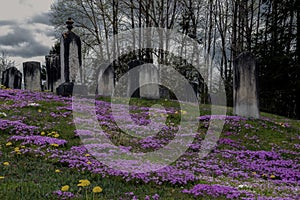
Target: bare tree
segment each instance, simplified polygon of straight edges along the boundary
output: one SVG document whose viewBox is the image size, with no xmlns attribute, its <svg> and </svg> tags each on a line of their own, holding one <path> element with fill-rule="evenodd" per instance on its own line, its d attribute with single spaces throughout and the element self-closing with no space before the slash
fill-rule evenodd
<svg viewBox="0 0 300 200">
<path fill-rule="evenodd" d="M 1 79 L 0 83 L 2 83 L 2 73 L 7 69 L 14 66 L 15 65 L 15 61 L 11 60 L 10 58 L 5 51 L 2 50 L 0 56 L 0 81 Z"/>
</svg>

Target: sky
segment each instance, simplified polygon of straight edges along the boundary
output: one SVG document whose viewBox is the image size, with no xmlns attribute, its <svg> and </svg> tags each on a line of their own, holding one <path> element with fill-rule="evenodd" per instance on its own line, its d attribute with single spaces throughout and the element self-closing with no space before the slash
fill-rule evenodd
<svg viewBox="0 0 300 200">
<path fill-rule="evenodd" d="M 4 51 L 8 55 L 10 60 L 14 60 L 16 68 L 22 69 L 22 63 L 28 61 L 37 61 L 44 65 L 45 61 L 45 54 L 46 56 L 56 40 L 54 27 L 50 23 L 48 14 L 50 10 L 50 7 L 54 0 L 8 0 L 1 4 L 0 11 L 0 52 Z"/>
</svg>

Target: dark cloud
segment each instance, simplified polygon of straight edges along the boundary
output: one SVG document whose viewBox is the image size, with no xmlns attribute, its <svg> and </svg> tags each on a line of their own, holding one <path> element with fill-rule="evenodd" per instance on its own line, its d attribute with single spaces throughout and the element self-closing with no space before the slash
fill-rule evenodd
<svg viewBox="0 0 300 200">
<path fill-rule="evenodd" d="M 18 46 L 23 43 L 27 43 L 26 42 L 30 43 L 34 41 L 34 38 L 32 34 L 29 30 L 21 28 L 17 26 L 13 26 L 15 27 L 10 27 L 14 30 L 13 31 L 4 36 L 0 36 L 0 45 L 11 46 Z"/>
<path fill-rule="evenodd" d="M 34 43 L 26 43 L 24 46 L 20 47 L 16 47 L 13 49 L 5 51 L 10 55 L 18 56 L 24 58 L 29 58 L 39 56 L 44 56 L 48 54 L 46 53 L 49 53 L 50 48 L 36 42 Z"/>
<path fill-rule="evenodd" d="M 47 12 L 43 13 L 33 16 L 30 20 L 29 18 L 28 23 L 36 23 L 48 25 L 51 25 L 49 13 Z"/>
<path fill-rule="evenodd" d="M 12 47 L 5 51 L 10 55 L 13 56 L 19 56 L 24 58 L 28 58 L 37 56 L 41 56 L 46 55 L 49 51 L 50 48 L 41 44 L 37 42 L 32 30 L 30 30 L 16 26 L 10 26 L 13 31 L 4 36 L 0 36 L 0 46 L 8 46 Z"/>
<path fill-rule="evenodd" d="M 17 21 L 10 20 L 0 20 L 0 26 L 14 25 L 18 24 L 15 22 Z"/>
</svg>

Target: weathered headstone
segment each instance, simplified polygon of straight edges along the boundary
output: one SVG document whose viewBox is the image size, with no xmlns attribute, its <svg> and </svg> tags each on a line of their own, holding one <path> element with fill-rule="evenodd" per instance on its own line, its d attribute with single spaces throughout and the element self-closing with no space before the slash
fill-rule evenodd
<svg viewBox="0 0 300 200">
<path fill-rule="evenodd" d="M 137 73 L 137 71 L 129 71 L 128 82 L 128 86 L 127 91 L 128 97 L 140 98 L 140 91 L 139 86 L 140 88 L 140 81 L 139 83 L 140 77 L 139 79 L 140 73 Z M 128 70 L 130 70 L 134 69 L 134 68 L 142 65 L 145 64 L 143 61 L 139 60 L 132 60 L 134 61 L 130 61 L 127 65 L 128 65 Z"/>
<path fill-rule="evenodd" d="M 41 91 L 41 66 L 39 62 L 31 61 L 29 62 L 24 62 L 23 65 L 24 81 L 24 85 L 26 90 L 37 91 Z"/>
<path fill-rule="evenodd" d="M 141 66 L 139 74 L 140 96 L 141 98 L 152 99 L 158 99 L 160 98 L 159 89 L 159 72 L 158 67 L 153 64 L 149 63 L 148 63 Z"/>
<path fill-rule="evenodd" d="M 79 36 L 72 32 L 73 26 L 74 21 L 70 18 L 66 21 L 68 31 L 63 34 L 61 38 L 60 47 L 61 74 L 62 84 L 60 84 L 56 91 L 58 95 L 67 96 L 72 96 L 76 90 L 77 94 L 83 95 L 87 95 L 88 91 L 87 87 L 82 84 L 82 70 L 81 65 L 82 67 L 81 52 L 81 41 Z"/>
<path fill-rule="evenodd" d="M 108 65 L 109 64 L 103 64 L 99 66 L 97 80 L 97 94 L 101 96 L 111 96 L 113 92 L 114 86 L 114 68 L 112 64 Z"/>
<path fill-rule="evenodd" d="M 47 78 L 47 87 L 51 92 L 55 91 L 57 87 L 61 84 L 61 73 L 60 60 L 59 55 L 53 54 L 49 55 L 48 54 L 45 58 L 46 62 Z"/>
<path fill-rule="evenodd" d="M 17 89 L 21 89 L 22 77 L 22 73 L 15 67 L 11 67 L 7 69 L 2 73 L 2 86 L 3 84 L 6 88 Z"/>
<path fill-rule="evenodd" d="M 238 115 L 238 116 L 258 118 L 260 117 L 259 108 L 259 104 L 257 83 L 256 60 L 252 54 L 248 52 L 244 52 L 238 56 L 238 57 L 234 62 L 234 71 L 233 88 L 234 114 Z"/>
<path fill-rule="evenodd" d="M 77 35 L 72 31 L 73 27 L 73 23 L 74 23 L 70 17 L 66 22 L 68 31 L 63 34 L 61 38 L 60 44 L 61 50 L 60 48 L 61 69 L 61 73 L 63 80 L 63 82 L 82 82 L 81 75 L 81 67 L 82 63 L 81 56 L 81 41 L 79 36 Z M 79 77 L 76 77 L 76 76 L 79 71 Z"/>
</svg>

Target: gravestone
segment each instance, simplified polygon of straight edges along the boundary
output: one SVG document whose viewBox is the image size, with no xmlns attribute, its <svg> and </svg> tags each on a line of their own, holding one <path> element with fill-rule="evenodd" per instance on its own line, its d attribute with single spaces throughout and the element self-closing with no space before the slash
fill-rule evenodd
<svg viewBox="0 0 300 200">
<path fill-rule="evenodd" d="M 161 98 L 166 99 L 170 99 L 170 92 L 168 88 L 164 86 L 160 85 L 159 90 L 160 99 Z"/>
<path fill-rule="evenodd" d="M 65 82 L 82 82 L 81 75 L 81 73 L 79 73 L 79 77 L 76 77 L 77 73 L 77 72 L 81 72 L 81 67 L 82 63 L 81 56 L 81 41 L 79 36 L 77 35 L 72 31 L 73 27 L 73 23 L 74 23 L 70 17 L 66 22 L 68 31 L 63 34 L 61 38 L 60 44 L 61 50 L 60 48 L 61 69 L 62 81 Z"/>
<path fill-rule="evenodd" d="M 111 63 L 108 67 L 108 64 L 101 64 L 98 69 L 97 76 L 97 94 L 101 96 L 112 96 L 114 87 L 114 68 L 112 64 Z"/>
<path fill-rule="evenodd" d="M 248 52 L 244 52 L 238 56 L 238 57 L 234 62 L 234 67 L 233 92 L 234 114 L 245 117 L 260 118 L 259 108 L 259 104 L 257 83 L 256 60 L 252 54 Z"/>
<path fill-rule="evenodd" d="M 41 91 L 42 87 L 41 86 L 41 66 L 39 62 L 31 61 L 29 62 L 24 62 L 23 64 L 24 82 L 24 86 L 26 90 L 37 91 Z"/>
<path fill-rule="evenodd" d="M 22 73 L 15 67 L 11 67 L 7 69 L 2 73 L 2 86 L 3 84 L 6 88 L 17 89 L 21 89 L 22 79 Z"/>
<path fill-rule="evenodd" d="M 140 96 L 141 98 L 150 99 L 158 99 L 160 98 L 159 89 L 159 72 L 158 67 L 151 63 L 148 63 L 141 66 L 139 74 Z"/>
<path fill-rule="evenodd" d="M 200 91 L 199 93 L 200 83 L 199 78 L 200 78 L 197 72 L 192 70 L 187 70 L 185 73 L 185 78 L 190 81 L 188 85 L 185 85 L 184 91 L 188 91 L 190 87 L 194 90 L 193 91 L 192 93 L 186 93 L 185 96 L 185 101 L 192 102 L 195 100 L 195 96 L 198 100 L 200 97 Z"/>
<path fill-rule="evenodd" d="M 81 65 L 82 67 L 81 52 L 81 41 L 79 36 L 72 31 L 73 27 L 73 21 L 70 17 L 66 22 L 68 31 L 63 34 L 61 38 L 60 45 L 60 51 L 61 73 L 61 84 L 56 89 L 57 95 L 68 96 L 72 96 L 75 92 L 79 95 L 88 95 L 88 90 L 86 86 L 82 84 L 82 70 Z"/>
<path fill-rule="evenodd" d="M 128 74 L 128 86 L 127 91 L 128 97 L 130 97 L 139 98 L 140 96 L 140 88 L 139 90 L 140 85 L 139 80 L 140 80 L 139 75 L 140 77 L 140 73 L 136 73 L 136 71 L 129 71 Z M 129 62 L 128 63 L 128 70 L 130 70 L 134 68 L 142 65 L 146 63 L 140 60 L 134 60 Z"/>
<path fill-rule="evenodd" d="M 47 88 L 52 92 L 54 92 L 56 89 L 61 83 L 61 73 L 60 60 L 59 55 L 53 54 L 45 56 L 46 63 L 47 77 Z"/>
</svg>

